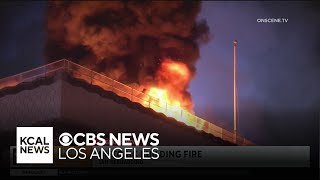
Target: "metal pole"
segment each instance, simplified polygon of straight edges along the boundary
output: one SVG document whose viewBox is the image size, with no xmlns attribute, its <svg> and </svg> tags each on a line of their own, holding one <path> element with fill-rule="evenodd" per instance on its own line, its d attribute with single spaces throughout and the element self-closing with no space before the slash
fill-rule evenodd
<svg viewBox="0 0 320 180">
<path fill-rule="evenodd" d="M 233 97 L 234 95 L 233 99 L 234 103 L 233 101 L 234 114 L 232 115 L 234 115 L 233 120 L 234 118 L 234 142 L 237 143 L 237 91 L 236 74 L 236 48 L 238 43 L 237 40 L 234 40 L 233 44 L 234 48 L 234 52 L 233 67 Z"/>
</svg>

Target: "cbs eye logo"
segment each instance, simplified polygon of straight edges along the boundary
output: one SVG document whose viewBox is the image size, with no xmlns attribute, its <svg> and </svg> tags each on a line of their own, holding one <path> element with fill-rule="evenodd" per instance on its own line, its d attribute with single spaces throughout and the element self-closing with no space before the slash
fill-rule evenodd
<svg viewBox="0 0 320 180">
<path fill-rule="evenodd" d="M 66 133 L 62 133 L 59 137 L 59 141 L 62 146 L 67 146 L 71 145 L 72 141 L 73 143 L 73 138 L 71 134 L 64 132 Z"/>
</svg>

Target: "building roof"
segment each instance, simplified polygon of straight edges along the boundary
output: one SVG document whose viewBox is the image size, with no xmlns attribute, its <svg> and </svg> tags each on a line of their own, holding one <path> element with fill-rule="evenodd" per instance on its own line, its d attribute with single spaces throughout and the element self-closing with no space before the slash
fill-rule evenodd
<svg viewBox="0 0 320 180">
<path fill-rule="evenodd" d="M 79 78 L 79 76 L 75 76 L 74 73 L 70 73 L 71 68 L 74 63 L 67 64 L 70 61 L 64 60 L 59 62 L 63 66 L 57 66 L 57 62 L 55 62 L 56 69 L 51 69 L 50 65 L 46 65 L 44 72 L 39 68 L 36 70 L 42 72 L 42 75 L 39 76 L 40 73 L 36 74 L 36 77 L 32 77 L 28 82 L 22 80 L 20 83 L 13 83 L 14 85 L 10 87 L 5 87 L 0 90 L 0 98 L 4 97 L 7 95 L 13 95 L 26 90 L 30 90 L 35 89 L 43 85 L 49 85 L 55 82 L 57 78 L 62 77 L 58 74 L 64 74 L 62 79 L 73 86 L 82 88 L 91 93 L 97 94 L 102 98 L 111 100 L 121 105 L 130 109 L 133 109 L 154 119 L 164 121 L 161 123 L 168 123 L 171 125 L 175 126 L 184 131 L 188 131 L 209 139 L 216 145 L 234 145 L 232 138 L 229 132 L 221 128 L 220 135 L 218 131 L 218 137 L 215 132 L 210 134 L 210 128 L 208 132 L 204 132 L 207 130 L 199 130 L 194 126 L 189 126 L 184 123 L 178 121 L 174 118 L 168 117 L 163 113 L 156 112 L 151 108 L 147 108 L 141 104 L 128 99 L 127 97 L 123 97 L 117 93 L 113 91 L 109 91 L 102 87 L 98 84 L 93 83 L 91 78 L 91 83 L 86 79 Z M 239 136 L 239 141 L 237 141 L 237 144 L 242 145 L 249 145 L 253 143 Z M 6 82 L 10 81 L 10 77 L 4 80 L 0 80 L 0 86 Z M 15 76 L 11 78 L 17 79 L 17 76 Z M 212 123 L 206 122 L 210 125 Z M 77 65 L 79 71 L 79 65 Z M 66 63 L 68 68 L 66 68 Z"/>
</svg>

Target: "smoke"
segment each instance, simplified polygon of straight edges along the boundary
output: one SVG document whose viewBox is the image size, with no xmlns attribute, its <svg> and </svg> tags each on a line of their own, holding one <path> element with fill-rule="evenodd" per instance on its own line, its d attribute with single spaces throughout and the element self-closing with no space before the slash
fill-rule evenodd
<svg viewBox="0 0 320 180">
<path fill-rule="evenodd" d="M 157 80 L 156 75 L 164 59 L 169 58 L 185 64 L 188 68 L 191 74 L 190 81 L 196 72 L 195 64 L 199 56 L 199 44 L 208 42 L 209 38 L 209 29 L 205 21 L 196 21 L 201 7 L 201 3 L 192 1 L 112 1 L 68 2 L 54 1 L 48 3 L 46 57 L 48 62 L 64 58 L 74 61 L 89 68 L 102 73 L 126 84 L 138 84 L 138 86 L 149 84 L 157 85 Z M 185 97 L 189 98 L 188 83 L 182 93 Z"/>
</svg>

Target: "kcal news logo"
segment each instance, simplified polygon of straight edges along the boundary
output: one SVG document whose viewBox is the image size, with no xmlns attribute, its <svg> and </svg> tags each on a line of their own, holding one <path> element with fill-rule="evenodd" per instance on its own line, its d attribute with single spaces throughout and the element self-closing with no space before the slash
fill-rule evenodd
<svg viewBox="0 0 320 180">
<path fill-rule="evenodd" d="M 53 127 L 17 127 L 16 130 L 16 148 L 17 160 L 17 164 L 52 164 L 53 162 Z"/>
</svg>

